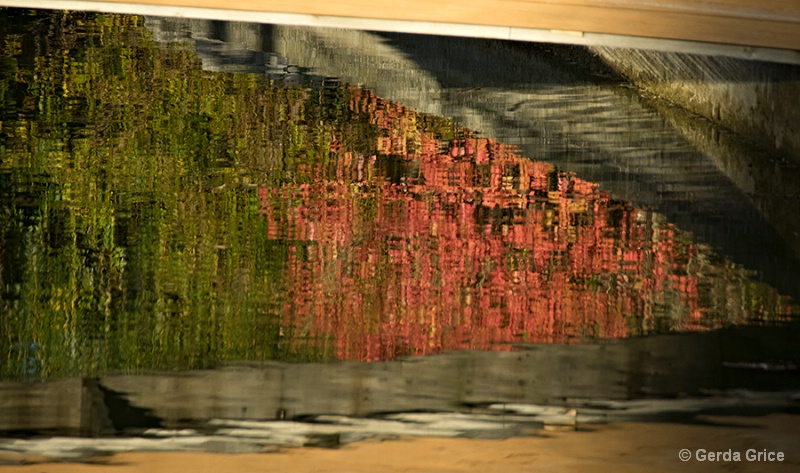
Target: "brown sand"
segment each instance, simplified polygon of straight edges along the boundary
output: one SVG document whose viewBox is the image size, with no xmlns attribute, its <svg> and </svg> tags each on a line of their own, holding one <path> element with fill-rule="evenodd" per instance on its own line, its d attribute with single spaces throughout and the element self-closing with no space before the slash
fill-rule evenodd
<svg viewBox="0 0 800 473">
<path fill-rule="evenodd" d="M 413 438 L 379 442 L 375 441 L 349 445 L 337 450 L 309 448 L 290 449 L 277 453 L 227 455 L 198 453 L 127 453 L 114 455 L 94 464 L 44 463 L 0 467 L 2 473 L 130 473 L 135 472 L 158 473 L 297 472 L 303 473 L 348 472 L 358 473 L 375 472 L 499 472 L 506 473 L 538 471 L 641 472 L 715 471 L 754 472 L 800 472 L 800 425 L 797 417 L 782 414 L 763 417 L 705 418 L 711 421 L 728 424 L 725 428 L 719 426 L 635 423 L 600 426 L 592 431 L 566 432 L 543 432 L 544 437 L 529 437 L 504 440 L 480 440 L 433 438 Z M 678 453 L 682 448 L 741 452 L 740 462 L 679 461 Z M 752 462 L 745 459 L 747 449 L 784 452 L 784 462 Z"/>
</svg>

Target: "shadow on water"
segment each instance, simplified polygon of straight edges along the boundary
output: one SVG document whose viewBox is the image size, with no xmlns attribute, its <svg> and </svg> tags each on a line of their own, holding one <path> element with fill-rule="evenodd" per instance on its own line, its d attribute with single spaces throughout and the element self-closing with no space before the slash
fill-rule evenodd
<svg viewBox="0 0 800 473">
<path fill-rule="evenodd" d="M 413 59 L 421 68 L 433 72 L 444 87 L 489 87 L 510 88 L 537 83 L 567 85 L 571 83 L 584 83 L 588 80 L 617 80 L 616 73 L 611 69 L 596 55 L 583 47 L 553 44 L 510 42 L 472 38 L 460 38 L 379 32 L 373 34 L 384 39 L 401 54 Z M 749 82 L 795 82 L 800 80 L 800 69 L 792 65 L 740 59 L 721 56 L 706 56 L 646 51 L 627 50 L 631 55 L 638 54 L 659 59 L 651 65 L 650 74 L 667 76 L 676 80 L 697 80 L 699 74 L 710 83 Z M 542 64 L 534 69 L 525 66 L 532 55 Z M 554 76 L 551 69 L 559 70 L 566 78 Z M 686 62 L 696 62 L 696 70 L 687 68 Z M 470 54 L 475 51 L 488 51 L 488 54 Z M 522 54 L 514 53 L 515 48 Z"/>
</svg>

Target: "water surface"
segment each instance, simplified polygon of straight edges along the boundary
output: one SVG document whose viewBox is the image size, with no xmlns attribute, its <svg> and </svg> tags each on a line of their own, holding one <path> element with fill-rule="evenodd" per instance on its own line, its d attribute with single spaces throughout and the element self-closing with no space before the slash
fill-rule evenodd
<svg viewBox="0 0 800 473">
<path fill-rule="evenodd" d="M 762 271 L 722 252 L 713 237 L 697 240 L 699 216 L 714 215 L 722 195 L 741 218 L 747 203 L 709 161 L 657 114 L 614 83 L 600 85 L 573 78 L 568 84 L 539 79 L 539 89 L 520 89 L 515 75 L 472 87 L 462 74 L 436 75 L 432 67 L 407 68 L 412 52 L 395 56 L 405 66 L 395 71 L 377 63 L 363 76 L 417 77 L 398 99 L 384 81 L 370 88 L 343 73 L 331 74 L 310 54 L 306 64 L 264 49 L 225 54 L 225 41 L 178 28 L 178 38 L 193 37 L 198 47 L 164 40 L 164 33 L 140 17 L 5 10 L 2 19 L 0 165 L 0 376 L 31 379 L 124 372 L 209 368 L 227 360 L 268 361 L 385 360 L 464 349 L 508 351 L 521 343 L 576 344 L 665 333 L 705 331 L 743 324 L 770 324 L 788 319 L 793 310 L 786 292 L 769 285 Z M 667 190 L 626 189 L 589 180 L 590 173 L 619 160 L 654 163 L 682 155 L 684 179 Z M 676 175 L 672 167 L 646 173 L 658 187 Z M 208 67 L 209 51 L 229 62 L 229 67 Z M 529 134 L 514 137 L 523 119 Z M 764 222 L 745 222 L 758 233 Z"/>
</svg>

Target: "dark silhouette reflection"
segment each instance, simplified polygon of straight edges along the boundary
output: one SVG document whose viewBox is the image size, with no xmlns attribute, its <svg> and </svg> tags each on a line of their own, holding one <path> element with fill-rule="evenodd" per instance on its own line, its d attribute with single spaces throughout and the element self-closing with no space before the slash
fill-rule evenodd
<svg viewBox="0 0 800 473">
<path fill-rule="evenodd" d="M 455 352 L 422 358 L 411 358 L 393 362 L 303 363 L 232 364 L 215 370 L 141 375 L 111 375 L 92 380 L 59 380 L 39 384 L 1 383 L 2 407 L 0 430 L 10 433 L 28 430 L 79 432 L 83 434 L 140 433 L 152 428 L 214 430 L 214 419 L 325 422 L 325 415 L 383 419 L 404 413 L 430 413 L 499 414 L 498 406 L 541 413 L 544 405 L 574 407 L 587 423 L 623 420 L 646 420 L 670 422 L 702 422 L 702 415 L 756 415 L 797 411 L 785 391 L 800 389 L 800 359 L 794 345 L 799 330 L 797 323 L 775 327 L 744 327 L 723 329 L 712 333 L 659 336 L 588 345 L 522 344 L 513 352 Z M 60 407 L 36 413 L 26 410 L 37 401 Z M 65 386 L 80 387 L 80 395 L 67 401 Z M 527 418 L 528 423 L 557 422 L 547 416 Z M 754 389 L 772 391 L 776 394 L 750 392 L 743 397 L 734 393 Z M 82 415 L 65 420 L 80 405 Z M 333 438 L 322 436 L 316 441 L 327 443 Z"/>
</svg>

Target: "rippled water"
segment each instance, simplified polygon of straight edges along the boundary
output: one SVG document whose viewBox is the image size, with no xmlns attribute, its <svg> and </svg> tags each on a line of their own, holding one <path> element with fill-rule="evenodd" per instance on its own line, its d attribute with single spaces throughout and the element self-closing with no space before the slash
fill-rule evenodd
<svg viewBox="0 0 800 473">
<path fill-rule="evenodd" d="M 775 233 L 735 184 L 694 144 L 624 87 L 564 73 L 553 58 L 532 75 L 522 67 L 491 74 L 463 58 L 454 65 L 426 64 L 425 54 L 398 38 L 377 38 L 373 50 L 343 47 L 342 33 L 269 30 L 269 50 L 241 46 L 242 41 L 264 46 L 265 39 L 246 27 L 240 42 L 213 36 L 220 25 L 121 16 L 11 11 L 2 17 L 0 165 L 0 376 L 37 378 L 125 371 L 204 368 L 226 360 L 384 360 L 460 349 L 507 350 L 522 342 L 572 343 L 784 321 L 793 313 L 786 289 L 798 274 L 763 262 L 751 245 Z M 492 43 L 498 58 L 525 56 L 519 46 Z M 765 246 L 766 259 L 795 261 L 790 249 Z M 341 56 L 325 63 L 332 49 Z"/>
</svg>

